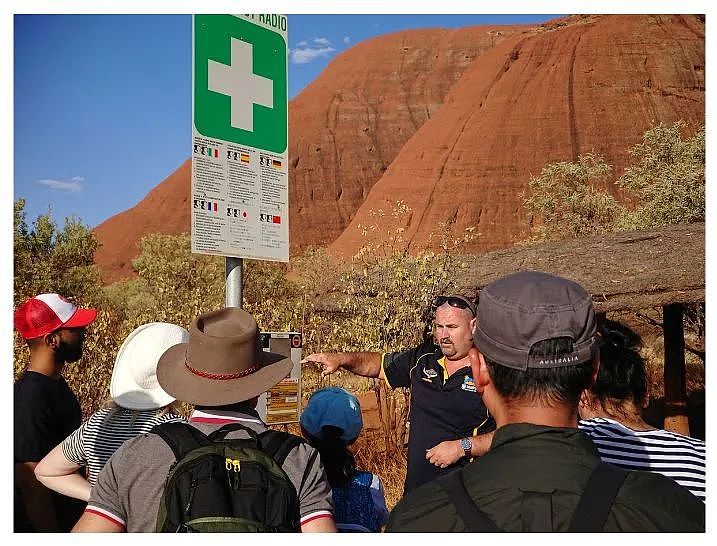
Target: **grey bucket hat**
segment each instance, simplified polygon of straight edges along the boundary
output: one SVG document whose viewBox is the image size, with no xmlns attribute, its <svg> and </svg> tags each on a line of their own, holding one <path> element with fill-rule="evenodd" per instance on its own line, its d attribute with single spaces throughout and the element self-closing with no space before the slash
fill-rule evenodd
<svg viewBox="0 0 717 546">
<path fill-rule="evenodd" d="M 522 271 L 505 276 L 491 283 L 481 290 L 477 310 L 477 324 L 474 336 L 474 344 L 490 361 L 516 369 L 561 367 L 580 364 L 591 360 L 597 350 L 596 320 L 591 297 L 581 286 L 573 281 L 546 273 L 534 271 Z M 557 337 L 570 337 L 573 341 L 573 352 L 556 357 L 536 356 L 528 355 L 534 343 Z"/>
</svg>

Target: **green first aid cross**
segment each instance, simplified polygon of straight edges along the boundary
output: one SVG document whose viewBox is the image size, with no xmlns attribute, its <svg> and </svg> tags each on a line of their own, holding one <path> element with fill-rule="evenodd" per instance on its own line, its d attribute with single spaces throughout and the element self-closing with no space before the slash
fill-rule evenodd
<svg viewBox="0 0 717 546">
<path fill-rule="evenodd" d="M 283 153 L 287 147 L 287 72 L 286 43 L 282 35 L 241 18 L 229 15 L 194 15 L 194 126 L 202 135 L 277 153 Z"/>
</svg>

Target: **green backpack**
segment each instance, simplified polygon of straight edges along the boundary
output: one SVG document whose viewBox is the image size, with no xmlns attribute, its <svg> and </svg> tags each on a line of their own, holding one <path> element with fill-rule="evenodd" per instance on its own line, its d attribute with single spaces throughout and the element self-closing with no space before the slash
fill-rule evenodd
<svg viewBox="0 0 717 546">
<path fill-rule="evenodd" d="M 296 489 L 281 467 L 290 451 L 304 441 L 300 438 L 284 432 L 268 430 L 259 434 L 238 422 L 226 425 L 207 436 L 191 425 L 181 422 L 169 422 L 155 426 L 151 432 L 161 437 L 173 451 L 176 461 L 170 468 L 160 503 L 156 528 L 156 532 L 300 532 L 299 502 Z M 249 439 L 224 439 L 228 432 L 242 429 L 250 434 Z"/>
</svg>

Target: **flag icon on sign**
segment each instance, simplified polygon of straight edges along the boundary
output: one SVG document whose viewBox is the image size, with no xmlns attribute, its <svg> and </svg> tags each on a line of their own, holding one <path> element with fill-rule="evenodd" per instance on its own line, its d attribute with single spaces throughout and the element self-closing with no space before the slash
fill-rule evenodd
<svg viewBox="0 0 717 546">
<path fill-rule="evenodd" d="M 282 164 L 281 161 L 277 160 L 272 160 L 272 164 L 274 168 L 279 169 L 281 169 Z"/>
<path fill-rule="evenodd" d="M 245 163 L 249 163 L 250 161 L 250 157 L 248 154 L 242 153 L 241 152 L 240 158 L 241 162 Z"/>
</svg>

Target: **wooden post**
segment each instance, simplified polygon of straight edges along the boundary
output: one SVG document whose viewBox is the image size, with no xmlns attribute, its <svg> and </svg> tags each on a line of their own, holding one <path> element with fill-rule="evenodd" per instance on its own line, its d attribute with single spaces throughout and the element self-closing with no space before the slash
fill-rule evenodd
<svg viewBox="0 0 717 546">
<path fill-rule="evenodd" d="M 683 306 L 680 302 L 663 306 L 664 342 L 664 378 L 665 400 L 665 412 L 664 429 L 689 436 L 689 424 L 687 410 L 687 401 L 685 371 L 685 348 L 683 324 Z"/>
</svg>

